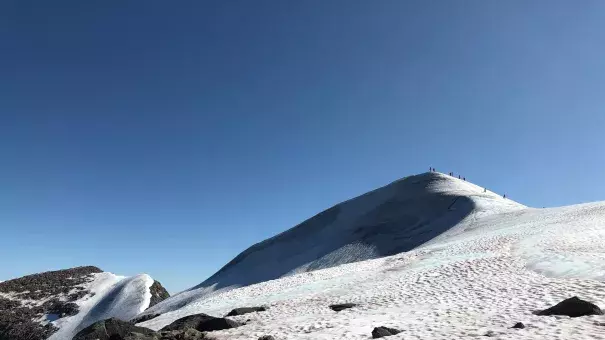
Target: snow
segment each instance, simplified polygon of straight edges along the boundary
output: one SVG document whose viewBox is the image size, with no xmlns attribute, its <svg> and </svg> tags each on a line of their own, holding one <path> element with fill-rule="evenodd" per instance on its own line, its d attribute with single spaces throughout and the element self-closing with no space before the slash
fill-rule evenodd
<svg viewBox="0 0 605 340">
<path fill-rule="evenodd" d="M 232 287 L 235 270 L 224 277 L 228 284 L 215 280 L 212 284 L 188 291 L 169 299 L 158 308 L 166 313 L 138 325 L 156 330 L 184 316 L 199 313 L 221 316 L 236 307 L 264 305 L 270 307 L 267 311 L 232 318 L 241 321 L 251 320 L 245 325 L 234 329 L 213 332 L 213 337 L 220 339 L 250 339 L 271 333 L 277 339 L 368 339 L 373 328 L 379 326 L 393 327 L 404 331 L 388 339 L 467 339 L 494 332 L 497 339 L 605 339 L 604 315 L 575 318 L 533 315 L 534 311 L 549 307 L 569 297 L 577 296 L 605 308 L 605 202 L 601 202 L 557 208 L 541 209 L 528 208 L 469 183 L 443 175 L 430 174 L 428 185 L 413 194 L 432 196 L 419 205 L 417 201 L 408 201 L 423 220 L 445 223 L 429 217 L 430 208 L 440 209 L 439 198 L 462 196 L 472 203 L 470 211 L 467 205 L 454 204 L 454 209 L 465 210 L 463 216 L 447 220 L 452 224 L 438 235 L 408 251 L 389 256 L 353 262 L 349 260 L 379 254 L 370 248 L 375 245 L 348 243 L 326 254 L 326 262 L 339 265 L 308 271 L 301 265 L 275 271 L 275 279 L 236 288 Z M 353 216 L 367 212 L 366 206 L 354 199 L 338 218 L 358 222 Z M 399 193 L 384 193 L 388 186 L 362 197 L 365 203 L 388 200 Z M 328 308 L 329 304 L 355 302 L 360 306 L 337 313 Z M 526 329 L 509 329 L 517 322 L 524 322 Z M 268 261 L 265 273 L 276 263 Z M 346 226 L 337 224 L 341 232 L 347 230 Z M 255 259 L 266 258 L 261 253 Z M 330 244 L 331 239 L 321 238 Z"/>
<path fill-rule="evenodd" d="M 48 340 L 63 340 L 70 339 L 82 329 L 100 320 L 111 318 L 116 318 L 128 321 L 145 310 L 149 306 L 151 298 L 150 288 L 154 281 L 149 275 L 143 274 L 127 278 L 122 276 L 118 276 L 108 272 L 94 274 L 94 280 L 83 286 L 89 291 L 95 294 L 91 297 L 89 296 L 75 302 L 79 305 L 79 313 L 76 315 L 59 319 L 52 323 L 60 329 L 52 335 Z"/>
</svg>

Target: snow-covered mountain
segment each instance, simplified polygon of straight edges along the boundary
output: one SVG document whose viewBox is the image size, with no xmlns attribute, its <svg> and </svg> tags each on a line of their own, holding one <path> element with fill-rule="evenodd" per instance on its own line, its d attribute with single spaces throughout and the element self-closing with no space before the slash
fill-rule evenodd
<svg viewBox="0 0 605 340">
<path fill-rule="evenodd" d="M 161 284 L 145 274 L 129 277 L 118 276 L 95 267 L 89 266 L 34 274 L 0 283 L 0 339 L 12 340 L 17 339 L 40 340 L 44 339 L 61 340 L 71 339 L 78 331 L 97 321 L 114 317 L 123 320 L 129 320 L 153 305 L 169 296 Z"/>
<path fill-rule="evenodd" d="M 468 182 L 435 172 L 407 177 L 375 190 L 332 207 L 278 235 L 254 245 L 240 254 L 216 273 L 199 285 L 168 300 L 151 309 L 148 313 L 165 313 L 214 293 L 278 278 L 289 275 L 337 266 L 343 264 L 388 256 L 411 250 L 447 232 L 466 219 L 476 219 L 481 216 L 524 209 L 522 205 Z"/>
<path fill-rule="evenodd" d="M 53 318 L 50 340 L 68 340 L 79 330 L 97 320 L 118 317 L 154 331 L 206 318 L 199 313 L 220 317 L 228 314 L 235 328 L 214 328 L 210 337 L 219 340 L 253 339 L 272 334 L 277 340 L 296 339 L 368 339 L 375 327 L 384 326 L 402 331 L 388 339 L 466 339 L 486 336 L 509 340 L 568 339 L 600 339 L 605 328 L 605 315 L 593 315 L 574 318 L 537 313 L 575 295 L 605 308 L 605 202 L 546 209 L 529 208 L 468 182 L 439 173 L 428 173 L 405 178 L 331 208 L 289 230 L 249 248 L 200 285 L 151 306 L 163 298 L 152 299 L 161 291 L 146 274 L 125 279 L 89 266 L 68 275 L 61 274 L 65 288 L 37 290 L 31 285 L 17 289 L 14 280 L 0 283 L 0 329 L 9 314 L 1 311 L 19 306 L 36 313 L 36 325 L 48 324 Z M 169 337 L 152 331 L 148 336 L 122 337 L 118 339 L 177 339 L 185 333 L 173 334 Z M 334 309 L 329 306 L 346 302 L 348 309 Z M 68 302 L 75 301 L 76 313 Z M 233 310 L 250 312 L 243 316 Z M 45 282 L 55 282 L 47 277 Z"/>
<path fill-rule="evenodd" d="M 528 208 L 472 184 L 443 174 L 430 173 L 406 178 L 332 208 L 289 230 L 248 249 L 199 286 L 170 298 L 151 308 L 143 314 L 161 314 L 137 325 L 157 330 L 185 316 L 201 313 L 220 316 L 237 307 L 264 306 L 266 311 L 232 317 L 235 321 L 246 322 L 242 327 L 212 332 L 215 339 L 251 339 L 270 334 L 280 339 L 367 339 L 375 326 L 387 326 L 403 331 L 388 339 L 468 339 L 486 335 L 500 339 L 601 339 L 605 323 L 604 316 L 587 316 L 575 318 L 534 314 L 574 295 L 605 307 L 605 202 L 546 209 Z M 357 304 L 352 308 L 337 312 L 328 305 L 345 302 Z M 518 322 L 523 322 L 525 329 L 511 329 Z"/>
</svg>

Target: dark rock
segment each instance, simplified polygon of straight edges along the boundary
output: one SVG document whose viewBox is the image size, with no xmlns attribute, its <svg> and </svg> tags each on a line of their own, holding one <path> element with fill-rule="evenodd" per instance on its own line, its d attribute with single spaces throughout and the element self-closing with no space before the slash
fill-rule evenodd
<svg viewBox="0 0 605 340">
<path fill-rule="evenodd" d="M 262 312 L 268 310 L 264 307 L 241 307 L 243 308 L 238 308 L 234 309 L 227 314 L 226 316 L 237 316 L 255 312 Z"/>
<path fill-rule="evenodd" d="M 260 337 L 259 336 L 258 340 L 275 340 L 275 338 L 273 336 L 269 335 L 265 335 Z"/>
<path fill-rule="evenodd" d="M 133 324 L 136 324 L 151 320 L 161 315 L 162 314 L 145 314 L 147 315 L 143 315 L 136 317 L 129 321 Z"/>
<path fill-rule="evenodd" d="M 383 337 L 395 335 L 400 333 L 401 331 L 396 329 L 380 326 L 381 327 L 376 327 L 372 332 L 372 337 L 376 339 L 377 338 L 381 338 Z"/>
<path fill-rule="evenodd" d="M 149 337 L 155 335 L 156 333 L 149 329 L 133 325 L 132 323 L 113 318 L 97 322 L 89 326 L 77 333 L 73 340 L 123 340 L 126 336 L 134 334 L 134 336 L 145 336 Z"/>
<path fill-rule="evenodd" d="M 154 281 L 154 282 L 150 288 L 151 298 L 150 304 L 148 308 L 153 306 L 162 301 L 170 297 L 170 295 L 164 287 L 162 286 L 160 282 L 156 281 Z"/>
<path fill-rule="evenodd" d="M 492 337 L 496 336 L 496 333 L 495 332 L 490 330 L 491 331 L 488 331 L 483 335 L 487 337 Z"/>
<path fill-rule="evenodd" d="M 159 333 L 161 340 L 195 340 L 208 339 L 205 333 L 196 330 L 192 328 L 189 328 L 183 331 L 171 331 L 163 332 Z"/>
<path fill-rule="evenodd" d="M 239 323 L 229 319 L 213 317 L 205 314 L 195 314 L 177 320 L 161 329 L 161 331 L 184 330 L 188 328 L 193 328 L 202 332 L 206 331 L 207 332 L 213 331 L 233 328 L 241 326 Z"/>
<path fill-rule="evenodd" d="M 517 323 L 511 328 L 516 329 L 524 329 L 526 327 L 523 323 L 519 322 Z"/>
<path fill-rule="evenodd" d="M 582 300 L 577 297 L 572 297 L 561 302 L 554 306 L 544 310 L 536 312 L 535 314 L 543 316 L 556 315 L 564 315 L 572 317 L 578 317 L 590 315 L 603 315 L 602 310 L 597 306 L 587 301 Z"/>
<path fill-rule="evenodd" d="M 357 306 L 357 304 L 351 303 L 344 303 L 342 304 L 338 304 L 330 305 L 329 307 L 333 310 L 337 312 L 341 311 L 345 309 L 353 308 L 353 307 Z"/>
</svg>

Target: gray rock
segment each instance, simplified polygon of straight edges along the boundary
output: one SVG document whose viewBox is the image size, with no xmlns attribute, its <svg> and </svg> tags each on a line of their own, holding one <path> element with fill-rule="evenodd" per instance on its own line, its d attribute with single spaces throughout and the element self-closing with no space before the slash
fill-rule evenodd
<svg viewBox="0 0 605 340">
<path fill-rule="evenodd" d="M 357 304 L 351 303 L 344 303 L 342 304 L 338 304 L 330 305 L 329 307 L 333 310 L 337 312 L 341 311 L 345 309 L 353 308 L 353 307 L 357 306 Z"/>
<path fill-rule="evenodd" d="M 213 317 L 205 314 L 195 314 L 177 320 L 161 329 L 161 331 L 166 331 L 179 330 L 183 331 L 188 328 L 192 328 L 202 332 L 208 332 L 213 331 L 233 328 L 241 326 L 241 324 L 229 319 Z"/>
<path fill-rule="evenodd" d="M 262 307 L 245 307 L 233 309 L 233 310 L 229 312 L 226 316 L 237 316 L 255 312 L 262 312 L 268 310 L 266 309 L 268 308 L 260 306 Z"/>
<path fill-rule="evenodd" d="M 145 336 L 149 337 L 155 335 L 156 333 L 149 329 L 133 325 L 132 323 L 113 318 L 97 322 L 89 326 L 77 333 L 73 340 L 122 340 L 126 338 L 126 336 L 132 335 L 141 337 Z"/>
<path fill-rule="evenodd" d="M 275 340 L 275 338 L 273 336 L 269 335 L 265 335 L 260 337 L 259 336 L 258 340 Z"/>
<path fill-rule="evenodd" d="M 523 323 L 519 322 L 517 323 L 511 328 L 516 329 L 524 329 L 526 327 Z"/>
<path fill-rule="evenodd" d="M 379 326 L 381 327 L 376 327 L 372 332 L 372 337 L 375 339 L 398 334 L 402 331 L 392 328 L 385 327 L 383 326 Z"/>
<path fill-rule="evenodd" d="M 577 297 L 572 297 L 561 302 L 554 306 L 544 310 L 534 313 L 541 316 L 560 315 L 565 315 L 571 317 L 578 317 L 590 315 L 603 315 L 602 311 L 599 307 L 594 304 L 584 300 L 582 300 Z"/>
<path fill-rule="evenodd" d="M 183 331 L 176 331 L 160 332 L 160 336 L 162 340 L 195 340 L 208 339 L 205 333 L 198 331 L 192 328 L 189 328 Z"/>
</svg>

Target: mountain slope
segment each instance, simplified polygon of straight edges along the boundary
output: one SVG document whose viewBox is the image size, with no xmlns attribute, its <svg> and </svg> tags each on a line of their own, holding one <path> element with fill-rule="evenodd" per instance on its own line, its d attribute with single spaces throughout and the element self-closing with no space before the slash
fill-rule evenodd
<svg viewBox="0 0 605 340">
<path fill-rule="evenodd" d="M 150 309 L 149 313 L 162 313 L 179 308 L 191 302 L 208 296 L 216 292 L 244 286 L 302 272 L 312 271 L 348 263 L 387 256 L 411 250 L 448 231 L 465 219 L 501 212 L 519 210 L 525 206 L 498 196 L 475 185 L 443 174 L 431 172 L 398 180 L 388 185 L 337 205 L 276 236 L 254 245 L 240 254 L 211 277 L 192 289 L 169 299 Z"/>
<path fill-rule="evenodd" d="M 166 297 L 167 293 L 157 281 L 145 274 L 127 278 L 104 272 L 96 267 L 88 266 L 36 274 L 0 283 L 0 340 L 41 340 L 47 338 L 57 340 L 71 339 L 77 331 L 99 320 L 115 317 L 124 320 L 129 320 L 149 307 L 152 301 Z"/>
<path fill-rule="evenodd" d="M 245 325 L 235 329 L 213 332 L 212 337 L 220 340 L 252 339 L 268 334 L 284 340 L 368 339 L 374 327 L 385 326 L 404 331 L 391 339 L 426 339 L 445 340 L 489 337 L 508 340 L 569 339 L 601 339 L 605 316 L 568 317 L 535 315 L 534 311 L 546 309 L 574 295 L 605 308 L 605 202 L 546 209 L 527 208 L 501 200 L 471 193 L 469 198 L 474 203 L 474 209 L 452 228 L 414 249 L 388 257 L 344 264 L 330 268 L 301 273 L 240 288 L 215 292 L 138 325 L 156 330 L 184 316 L 198 313 L 224 315 L 234 308 L 246 306 L 266 306 L 268 311 L 233 318 L 237 321 L 247 321 Z M 332 311 L 328 306 L 336 303 L 356 303 L 356 307 L 339 312 Z M 454 181 L 456 192 L 475 192 L 473 188 Z M 511 329 L 518 321 L 525 325 L 525 329 Z"/>
</svg>

